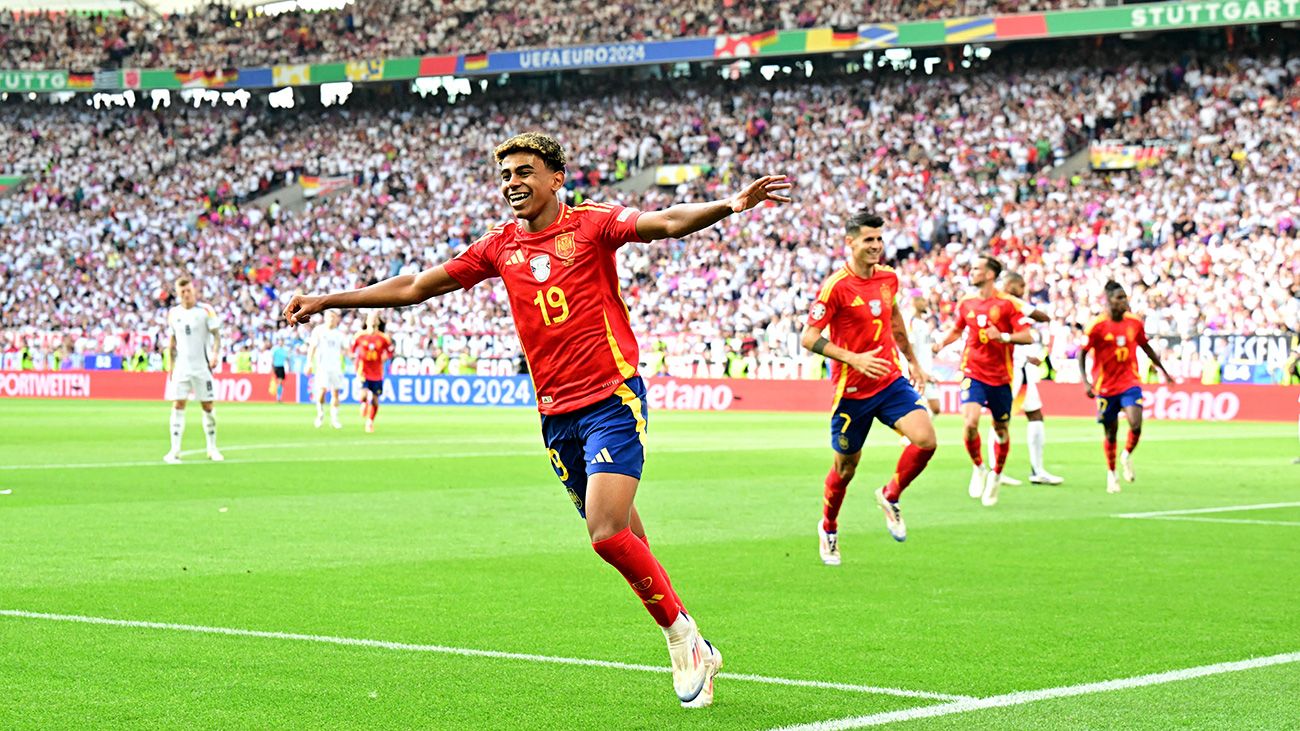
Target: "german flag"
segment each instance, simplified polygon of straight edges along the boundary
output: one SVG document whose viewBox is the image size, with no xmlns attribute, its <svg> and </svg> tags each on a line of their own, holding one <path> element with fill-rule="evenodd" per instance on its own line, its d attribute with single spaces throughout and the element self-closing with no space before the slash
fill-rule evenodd
<svg viewBox="0 0 1300 731">
<path fill-rule="evenodd" d="M 466 71 L 473 71 L 486 69 L 489 65 L 488 55 L 485 53 L 479 54 L 465 55 L 463 58 L 463 69 Z"/>
<path fill-rule="evenodd" d="M 90 90 L 94 88 L 94 74 L 82 72 L 70 72 L 68 75 L 68 88 L 75 90 Z"/>
<path fill-rule="evenodd" d="M 806 51 L 815 52 L 837 51 L 851 49 L 862 41 L 857 30 L 840 30 L 829 28 L 821 28 L 819 29 L 810 29 L 806 34 Z"/>
<path fill-rule="evenodd" d="M 224 68 L 210 71 L 208 80 L 209 86 L 218 87 L 236 83 L 239 77 L 239 72 L 237 68 Z"/>
</svg>

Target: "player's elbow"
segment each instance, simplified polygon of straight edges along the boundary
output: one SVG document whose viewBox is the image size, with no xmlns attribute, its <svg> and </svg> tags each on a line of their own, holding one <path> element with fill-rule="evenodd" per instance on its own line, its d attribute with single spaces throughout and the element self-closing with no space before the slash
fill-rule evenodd
<svg viewBox="0 0 1300 731">
<path fill-rule="evenodd" d="M 813 346 L 821 338 L 821 332 L 818 330 L 810 328 L 805 328 L 801 337 L 801 344 L 804 349 L 809 351 L 813 351 Z"/>
</svg>

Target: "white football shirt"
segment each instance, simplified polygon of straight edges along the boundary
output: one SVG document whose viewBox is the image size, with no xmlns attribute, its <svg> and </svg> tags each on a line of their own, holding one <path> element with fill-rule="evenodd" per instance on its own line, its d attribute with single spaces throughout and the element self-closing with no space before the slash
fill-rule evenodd
<svg viewBox="0 0 1300 731">
<path fill-rule="evenodd" d="M 214 334 L 219 331 L 219 321 L 215 312 L 209 305 L 198 303 L 193 307 L 188 309 L 178 305 L 171 308 L 167 315 L 168 329 L 176 344 L 176 354 L 173 369 L 175 377 L 181 378 L 210 374 L 211 346 Z"/>
<path fill-rule="evenodd" d="M 343 355 L 349 344 L 345 335 L 337 328 L 330 328 L 322 324 L 317 326 L 312 334 L 312 343 L 315 347 L 313 369 L 318 373 L 341 373 Z"/>
</svg>

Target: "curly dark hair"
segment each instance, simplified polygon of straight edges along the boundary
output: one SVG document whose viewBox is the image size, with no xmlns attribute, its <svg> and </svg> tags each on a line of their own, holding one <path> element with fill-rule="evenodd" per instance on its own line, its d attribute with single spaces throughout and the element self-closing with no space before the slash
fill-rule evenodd
<svg viewBox="0 0 1300 731">
<path fill-rule="evenodd" d="M 496 147 L 494 153 L 496 161 L 500 163 L 505 157 L 518 152 L 530 152 L 536 154 L 551 171 L 560 172 L 566 169 L 567 157 L 564 150 L 556 140 L 551 137 L 540 132 L 531 131 L 516 135 Z"/>
</svg>

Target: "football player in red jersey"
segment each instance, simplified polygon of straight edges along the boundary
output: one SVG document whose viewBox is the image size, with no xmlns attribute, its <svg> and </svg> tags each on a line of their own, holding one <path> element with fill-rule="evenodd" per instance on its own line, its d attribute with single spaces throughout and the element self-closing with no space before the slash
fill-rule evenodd
<svg viewBox="0 0 1300 731">
<path fill-rule="evenodd" d="M 974 466 L 969 491 L 971 497 L 980 498 L 983 505 L 991 506 L 997 503 L 1002 474 L 1010 448 L 1009 422 L 1012 405 L 1011 381 L 1013 368 L 1013 349 L 1016 344 L 1030 344 L 1032 337 L 1019 303 L 997 290 L 995 284 L 1002 270 L 1000 262 L 989 256 L 982 256 L 972 268 L 970 282 L 979 291 L 959 301 L 952 327 L 943 341 L 934 345 L 935 353 L 959 339 L 964 329 L 967 335 L 961 363 L 964 377 L 961 394 L 965 444 Z M 991 471 L 984 465 L 978 429 L 982 410 L 986 405 L 990 409 L 995 432 L 995 463 Z"/>
<path fill-rule="evenodd" d="M 896 541 L 906 540 L 906 528 L 897 504 L 903 490 L 920 474 L 936 450 L 936 438 L 925 400 L 917 389 L 923 390 L 928 377 L 915 358 L 898 304 L 899 280 L 893 268 L 880 264 L 884 246 L 881 231 L 883 220 L 875 213 L 861 212 L 848 220 L 845 241 L 851 255 L 843 267 L 826 278 L 812 306 L 802 336 L 803 347 L 831 359 L 836 391 L 831 420 L 831 445 L 834 452 L 833 466 L 825 478 L 823 518 L 818 522 L 819 549 L 823 564 L 837 566 L 841 563 L 837 531 L 837 518 L 849 483 L 855 474 L 870 427 L 876 419 L 908 438 L 892 478 L 876 492 L 876 501 L 884 513 L 888 530 Z M 902 376 L 898 360 L 899 350 L 908 361 L 913 386 Z"/>
<path fill-rule="evenodd" d="M 393 343 L 383 331 L 383 324 L 377 311 L 372 311 L 366 316 L 365 328 L 354 341 L 351 352 L 356 360 L 356 369 L 363 379 L 363 385 L 361 411 L 365 424 L 365 431 L 372 434 L 374 430 L 374 421 L 378 411 L 383 390 L 384 365 L 393 355 Z"/>
<path fill-rule="evenodd" d="M 517 220 L 496 226 L 452 260 L 414 275 L 398 276 L 359 290 L 292 298 L 285 309 L 286 320 L 294 325 L 327 308 L 376 308 L 408 306 L 497 277 L 504 281 L 518 334 L 532 372 L 545 442 L 552 466 L 587 525 L 594 550 L 623 575 L 665 634 L 671 658 L 674 688 L 683 707 L 702 707 L 712 703 L 714 677 L 723 664 L 721 654 L 701 636 L 649 547 L 634 501 L 644 460 L 647 419 L 645 385 L 637 374 L 638 348 L 619 289 L 615 254 L 625 243 L 684 237 L 764 202 L 787 203 L 790 184 L 783 176 L 763 176 L 729 198 L 703 203 L 678 204 L 664 210 L 645 213 L 618 205 L 589 202 L 571 208 L 556 197 L 565 182 L 566 154 L 558 143 L 542 133 L 528 132 L 509 139 L 495 149 L 501 192 Z"/>
<path fill-rule="evenodd" d="M 1117 493 L 1122 490 L 1115 469 L 1119 411 L 1123 410 L 1130 426 L 1126 446 L 1121 457 L 1124 479 L 1129 482 L 1136 480 L 1131 458 L 1141 436 L 1143 398 L 1135 348 L 1142 349 L 1168 381 L 1175 382 L 1148 341 L 1142 319 L 1129 312 L 1128 297 L 1122 286 L 1111 280 L 1104 285 L 1108 314 L 1097 318 L 1086 330 L 1086 341 L 1078 355 L 1080 373 L 1088 373 L 1086 362 L 1088 351 L 1095 351 L 1092 379 L 1086 383 L 1087 398 L 1097 398 L 1098 418 L 1104 429 L 1104 449 L 1108 468 L 1107 493 Z"/>
</svg>

